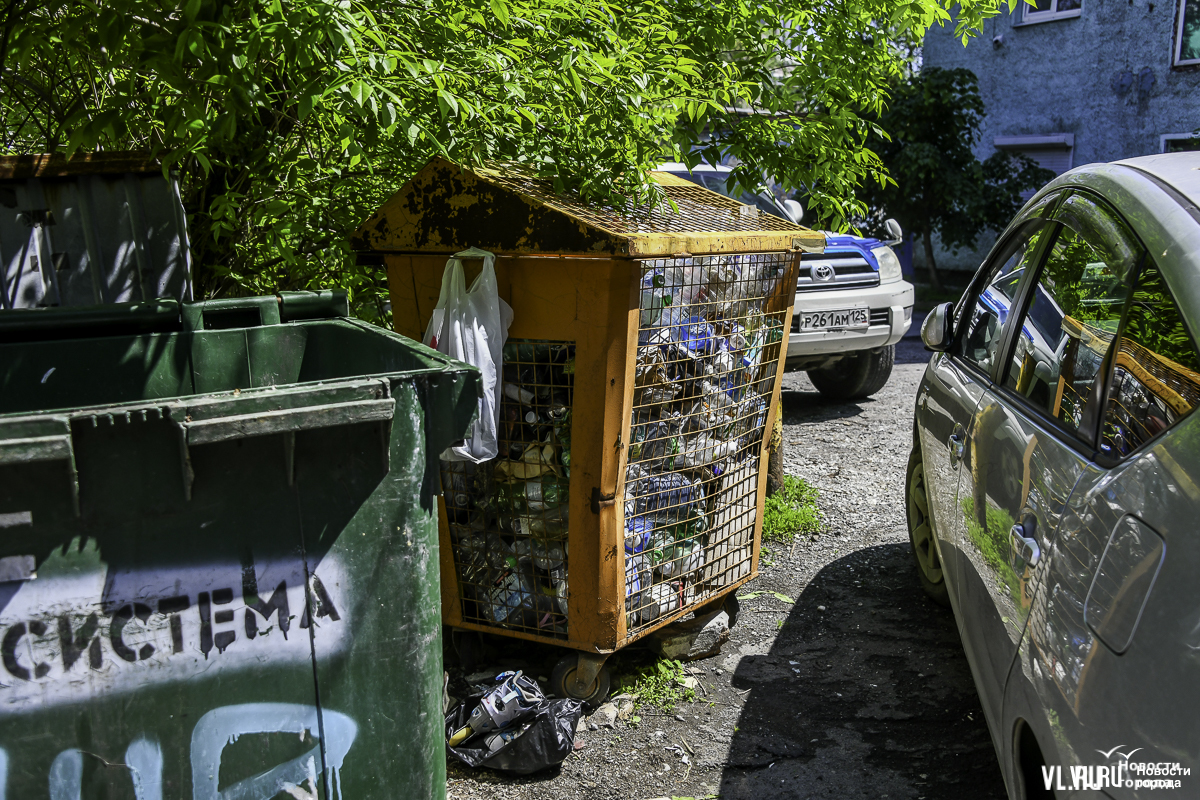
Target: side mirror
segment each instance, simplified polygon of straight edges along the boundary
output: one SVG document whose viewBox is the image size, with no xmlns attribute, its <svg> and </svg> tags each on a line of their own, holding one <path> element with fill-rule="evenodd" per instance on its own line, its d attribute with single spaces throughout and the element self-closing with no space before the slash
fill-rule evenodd
<svg viewBox="0 0 1200 800">
<path fill-rule="evenodd" d="M 950 331 L 949 327 L 952 316 L 952 304 L 944 303 L 937 306 L 928 313 L 922 325 L 921 332 L 921 337 L 926 349 L 935 352 L 942 352 L 948 349 L 950 341 Z"/>
<path fill-rule="evenodd" d="M 890 246 L 894 246 L 902 243 L 904 237 L 902 229 L 898 222 L 895 219 L 889 218 L 885 221 L 884 225 L 888 233 L 892 238 L 885 242 Z"/>
<path fill-rule="evenodd" d="M 793 222 L 798 223 L 802 221 L 804 214 L 804 208 L 798 201 L 790 199 L 786 199 L 782 201 L 783 208 L 789 213 Z"/>
</svg>

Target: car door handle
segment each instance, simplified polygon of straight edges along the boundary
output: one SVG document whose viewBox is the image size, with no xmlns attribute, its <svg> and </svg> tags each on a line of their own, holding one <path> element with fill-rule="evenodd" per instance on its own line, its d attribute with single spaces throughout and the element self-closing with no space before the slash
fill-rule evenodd
<svg viewBox="0 0 1200 800">
<path fill-rule="evenodd" d="M 961 425 L 956 425 L 954 430 L 950 436 L 947 443 L 949 451 L 949 458 L 951 467 L 955 467 L 963 455 L 965 444 L 965 432 Z"/>
<path fill-rule="evenodd" d="M 1040 546 L 1035 536 L 1027 536 L 1025 526 L 1021 524 L 1014 524 L 1009 534 L 1026 564 L 1031 567 L 1035 567 L 1039 564 L 1041 556 Z M 1027 550 L 1029 555 L 1025 556 Z"/>
</svg>

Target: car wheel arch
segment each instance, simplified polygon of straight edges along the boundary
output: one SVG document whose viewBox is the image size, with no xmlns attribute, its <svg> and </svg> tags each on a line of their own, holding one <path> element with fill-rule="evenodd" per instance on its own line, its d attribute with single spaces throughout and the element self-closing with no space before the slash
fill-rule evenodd
<svg viewBox="0 0 1200 800">
<path fill-rule="evenodd" d="M 1033 728 L 1024 718 L 1019 717 L 1013 722 L 1011 749 L 1011 773 L 1014 779 L 1012 796 L 1020 800 L 1052 800 L 1056 795 L 1045 787 L 1042 768 L 1046 766 L 1045 752 Z"/>
</svg>

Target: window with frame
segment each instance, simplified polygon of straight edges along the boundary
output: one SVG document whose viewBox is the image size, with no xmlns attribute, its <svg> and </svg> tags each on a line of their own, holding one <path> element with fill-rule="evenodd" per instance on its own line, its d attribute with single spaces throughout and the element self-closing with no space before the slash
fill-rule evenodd
<svg viewBox="0 0 1200 800">
<path fill-rule="evenodd" d="M 1200 151 L 1200 136 L 1196 133 L 1180 133 L 1176 134 L 1164 134 L 1160 136 L 1161 153 L 1187 152 L 1192 151 Z"/>
<path fill-rule="evenodd" d="M 1133 452 L 1191 412 L 1200 402 L 1200 362 L 1194 340 L 1185 325 L 1172 295 L 1156 265 L 1148 258 L 1140 271 L 1125 323 L 1118 339 L 1100 442 L 1100 452 L 1114 460 Z"/>
<path fill-rule="evenodd" d="M 1173 57 L 1173 65 L 1178 66 L 1200 64 L 1200 0 L 1178 0 L 1176 38 Z"/>
<path fill-rule="evenodd" d="M 1027 299 L 1013 337 L 1012 354 L 1003 382 L 1005 387 L 1025 397 L 1067 431 L 1088 442 L 1092 440 L 1115 339 L 1130 290 L 1131 277 L 1143 254 L 1141 246 L 1124 222 L 1104 205 L 1086 195 L 1076 194 L 1067 198 L 1053 215 L 1061 223 Z"/>
<path fill-rule="evenodd" d="M 1027 23 L 1034 23 L 1076 17 L 1081 14 L 1082 0 L 1035 0 L 1035 6 L 1022 5 L 1023 11 L 1022 22 Z"/>
<path fill-rule="evenodd" d="M 1045 220 L 1036 218 L 1024 222 L 1008 240 L 993 261 L 993 266 L 988 275 L 981 283 L 978 293 L 960 307 L 956 327 L 955 355 L 989 375 L 1001 344 L 1003 326 L 1014 301 L 1022 278 L 1033 263 L 1040 242 L 1051 226 Z"/>
</svg>

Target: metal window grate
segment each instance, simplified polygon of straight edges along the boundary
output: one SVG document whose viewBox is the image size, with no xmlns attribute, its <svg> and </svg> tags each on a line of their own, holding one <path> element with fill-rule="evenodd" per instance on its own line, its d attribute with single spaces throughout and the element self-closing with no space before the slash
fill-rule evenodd
<svg viewBox="0 0 1200 800">
<path fill-rule="evenodd" d="M 624 496 L 625 528 L 625 606 L 630 637 L 649 629 L 657 620 L 698 604 L 751 574 L 760 471 L 759 457 L 784 334 L 787 307 L 791 303 L 794 255 L 766 254 L 642 261 L 642 284 L 634 395 Z"/>
<path fill-rule="evenodd" d="M 505 344 L 498 457 L 482 464 L 441 460 L 441 475 L 464 621 L 563 639 L 567 638 L 567 546 L 572 403 L 575 343 L 511 339 Z"/>
</svg>

